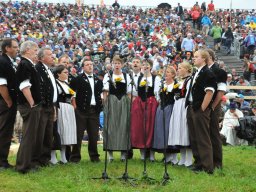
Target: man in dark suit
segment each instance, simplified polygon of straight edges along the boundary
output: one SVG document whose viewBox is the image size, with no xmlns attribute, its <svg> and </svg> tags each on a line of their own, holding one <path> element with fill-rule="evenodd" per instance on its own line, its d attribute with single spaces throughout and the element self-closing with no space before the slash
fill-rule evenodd
<svg viewBox="0 0 256 192">
<path fill-rule="evenodd" d="M 187 114 L 189 130 L 190 138 L 190 142 L 194 158 L 195 159 L 193 171 L 205 171 L 208 173 L 213 173 L 213 158 L 212 145 L 210 137 L 210 119 L 211 107 L 213 95 L 216 89 L 216 82 L 214 74 L 209 70 L 207 65 L 209 57 L 209 53 L 205 50 L 200 50 L 195 53 L 194 58 L 194 63 L 198 70 L 193 76 L 191 81 L 191 85 L 189 90 L 187 99 L 190 105 L 189 105 Z"/>
<path fill-rule="evenodd" d="M 2 43 L 2 50 L 3 54 L 0 57 L 0 169 L 5 169 L 13 167 L 8 163 L 8 155 L 11 143 L 12 136 L 15 120 L 17 110 L 16 97 L 17 93 L 16 84 L 16 80 L 15 71 L 16 69 L 13 63 L 13 58 L 15 58 L 19 49 L 17 41 L 12 39 L 5 39 Z"/>
<path fill-rule="evenodd" d="M 221 70 L 215 62 L 215 54 L 213 50 L 211 49 L 207 49 L 208 53 L 209 53 L 210 57 L 207 64 L 208 64 L 209 69 L 214 73 L 216 80 L 217 85 L 217 89 L 214 94 L 213 97 L 212 109 L 210 117 L 211 118 L 210 123 L 210 136 L 212 144 L 213 154 L 213 162 L 214 168 L 222 168 L 222 142 L 221 137 L 219 131 L 219 118 L 221 114 L 221 100 L 223 95 L 225 94 L 226 90 L 227 73 L 222 69 Z"/>
<path fill-rule="evenodd" d="M 179 2 L 178 5 L 175 10 L 178 16 L 182 17 L 183 16 L 184 12 L 183 13 L 183 8 L 180 4 Z M 180 18 L 182 19 L 184 18 Z"/>
<path fill-rule="evenodd" d="M 75 109 L 77 128 L 77 144 L 73 146 L 71 153 L 70 160 L 72 162 L 79 162 L 81 159 L 81 145 L 85 129 L 87 130 L 88 136 L 88 150 L 90 158 L 92 162 L 96 162 L 100 161 L 99 158 L 99 154 L 97 148 L 97 144 L 99 129 L 99 114 L 102 109 L 102 102 L 101 95 L 103 87 L 103 83 L 98 77 L 93 74 L 93 63 L 89 58 L 84 58 L 82 62 L 83 68 L 83 73 L 71 81 L 70 87 L 76 92 L 76 96 L 72 100 L 72 104 Z"/>
<path fill-rule="evenodd" d="M 37 152 L 36 157 L 39 161 L 41 166 L 47 166 L 51 158 L 51 153 L 53 137 L 53 127 L 55 111 L 55 105 L 57 101 L 58 93 L 57 88 L 56 81 L 53 74 L 50 69 L 54 64 L 54 59 L 53 54 L 50 48 L 41 48 L 38 53 L 38 59 L 39 61 L 36 67 L 37 70 L 40 75 L 41 82 L 42 104 L 42 111 L 40 121 L 40 129 L 37 136 Z"/>
<path fill-rule="evenodd" d="M 23 126 L 22 131 L 23 135 L 17 155 L 16 166 L 16 170 L 21 173 L 26 173 L 34 169 L 37 162 L 33 161 L 34 152 L 36 151 L 36 136 L 39 129 L 39 124 L 41 109 L 41 101 L 40 82 L 39 75 L 36 69 L 34 64 L 37 60 L 38 49 L 38 45 L 34 42 L 30 41 L 26 41 L 21 44 L 20 51 L 22 57 L 19 65 L 18 66 L 16 75 L 17 79 L 17 84 L 19 88 L 18 95 L 18 109 L 23 119 Z"/>
</svg>

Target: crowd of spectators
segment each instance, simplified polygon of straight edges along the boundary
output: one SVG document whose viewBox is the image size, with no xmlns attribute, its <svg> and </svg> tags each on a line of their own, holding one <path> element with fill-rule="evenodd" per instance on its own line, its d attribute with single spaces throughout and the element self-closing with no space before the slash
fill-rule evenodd
<svg viewBox="0 0 256 192">
<path fill-rule="evenodd" d="M 197 1 L 192 8 L 184 9 L 180 3 L 172 9 L 156 8 L 143 9 L 139 7 L 122 8 L 117 1 L 111 6 L 91 6 L 83 5 L 81 6 L 69 4 L 42 4 L 35 1 L 31 4 L 27 2 L 13 2 L 9 1 L 8 3 L 0 2 L 0 38 L 16 38 L 20 44 L 27 40 L 31 40 L 37 43 L 39 47 L 49 46 L 54 52 L 55 62 L 58 63 L 59 58 L 65 54 L 70 58 L 68 63 L 70 75 L 75 76 L 81 71 L 81 61 L 83 57 L 90 57 L 94 62 L 95 67 L 94 72 L 103 78 L 105 69 L 111 69 L 111 62 L 114 55 L 119 54 L 125 61 L 124 71 L 129 71 L 131 59 L 137 56 L 144 58 L 150 58 L 153 62 L 152 74 L 161 75 L 164 64 L 169 64 L 173 66 L 177 69 L 178 64 L 185 60 L 193 64 L 193 54 L 196 50 L 208 47 L 207 40 L 208 35 L 213 36 L 215 51 L 220 51 L 221 42 L 226 48 L 226 53 L 231 54 L 231 46 L 235 38 L 239 38 L 242 43 L 245 47 L 245 62 L 243 78 L 229 70 L 228 77 L 232 78 L 226 83 L 233 85 L 250 81 L 251 74 L 256 72 L 249 66 L 256 64 L 256 57 L 254 52 L 256 45 L 256 10 L 243 10 L 215 9 L 213 0 L 208 5 L 204 3 L 200 6 Z M 226 68 L 225 64 L 219 62 L 219 67 Z M 20 57 L 16 57 L 16 62 L 18 65 Z"/>
</svg>

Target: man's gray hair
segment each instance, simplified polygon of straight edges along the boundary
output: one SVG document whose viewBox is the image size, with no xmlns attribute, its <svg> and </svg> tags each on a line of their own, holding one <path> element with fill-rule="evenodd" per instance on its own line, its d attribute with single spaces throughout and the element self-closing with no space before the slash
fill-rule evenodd
<svg viewBox="0 0 256 192">
<path fill-rule="evenodd" d="M 26 41 L 22 43 L 20 47 L 20 54 L 23 55 L 30 49 L 34 47 L 38 47 L 37 43 L 36 43 L 32 41 Z"/>
<path fill-rule="evenodd" d="M 45 51 L 46 50 L 50 50 L 51 52 L 52 49 L 48 47 L 44 47 L 40 49 L 38 53 L 38 59 L 40 60 L 44 57 Z"/>
</svg>

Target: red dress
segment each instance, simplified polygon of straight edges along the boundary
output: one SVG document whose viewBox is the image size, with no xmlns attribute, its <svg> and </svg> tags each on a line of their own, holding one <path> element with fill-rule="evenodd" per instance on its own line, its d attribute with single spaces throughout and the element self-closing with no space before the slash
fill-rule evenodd
<svg viewBox="0 0 256 192">
<path fill-rule="evenodd" d="M 158 104 L 155 98 L 154 93 L 154 82 L 155 78 L 153 75 L 153 80 L 152 87 L 148 87 L 148 91 L 146 95 L 145 90 L 145 85 L 144 87 L 138 86 L 138 97 L 133 101 L 131 113 L 131 144 L 133 148 L 143 149 L 144 148 L 151 148 L 153 139 L 154 129 L 155 116 Z M 142 78 L 142 75 L 138 80 L 139 85 Z M 145 111 L 147 111 L 146 115 Z"/>
</svg>

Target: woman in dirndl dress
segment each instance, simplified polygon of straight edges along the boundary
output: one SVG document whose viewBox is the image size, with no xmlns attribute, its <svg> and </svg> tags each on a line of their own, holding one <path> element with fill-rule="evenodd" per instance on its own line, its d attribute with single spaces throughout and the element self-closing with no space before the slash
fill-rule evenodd
<svg viewBox="0 0 256 192">
<path fill-rule="evenodd" d="M 155 96 L 159 90 L 160 86 L 160 77 L 151 75 L 152 61 L 150 60 L 144 60 L 142 64 L 142 68 L 145 73 L 138 78 L 138 95 L 133 102 L 131 113 L 131 143 L 133 148 L 140 149 L 141 159 L 144 160 L 146 155 L 146 150 L 150 150 L 150 161 L 154 161 L 155 159 L 153 150 L 151 150 L 153 142 L 154 127 L 156 110 L 158 105 L 158 103 Z"/>
<path fill-rule="evenodd" d="M 61 163 L 67 163 L 66 155 L 65 154 L 66 150 L 66 146 L 77 144 L 76 123 L 75 114 L 73 106 L 71 104 L 71 97 L 74 96 L 75 92 L 70 88 L 67 82 L 68 76 L 68 72 L 67 68 L 63 65 L 58 65 L 54 70 L 57 79 L 56 79 L 58 91 L 59 95 L 58 94 L 59 107 L 57 113 L 57 125 L 58 131 L 60 138 L 61 148 L 60 152 L 61 156 Z M 55 162 L 57 161 L 56 156 L 56 151 L 52 151 L 52 155 L 51 162 Z"/>
<path fill-rule="evenodd" d="M 187 109 L 185 106 L 187 91 L 189 88 L 190 80 L 192 69 L 192 65 L 191 65 L 187 62 L 183 62 L 179 64 L 178 69 L 178 74 L 181 79 L 181 81 L 179 81 L 179 85 L 178 89 L 175 94 L 175 104 L 174 102 L 173 112 L 170 120 L 169 131 L 168 145 L 171 147 L 180 148 L 180 149 L 181 158 L 177 165 L 184 165 L 188 167 L 188 166 L 192 165 L 192 151 L 189 147 L 190 145 L 189 138 L 189 134 L 187 122 Z"/>
<path fill-rule="evenodd" d="M 113 73 L 108 73 L 104 76 L 103 83 L 104 87 L 103 88 L 103 97 L 105 105 L 104 106 L 104 125 L 103 134 L 104 150 L 108 150 L 109 156 L 109 160 L 110 162 L 114 160 L 113 151 L 121 151 L 121 161 L 124 161 L 126 157 L 126 152 L 127 148 L 130 149 L 130 140 L 127 136 L 129 132 L 130 122 L 130 78 L 127 74 L 122 72 L 123 62 L 119 56 L 115 56 L 113 59 Z M 109 74 L 111 77 L 112 81 L 109 81 Z"/>
<path fill-rule="evenodd" d="M 154 133 L 153 145 L 152 148 L 156 151 L 162 153 L 164 152 L 164 149 L 166 149 L 166 158 L 167 162 L 171 162 L 173 154 L 172 155 L 171 150 L 167 149 L 168 144 L 169 126 L 171 116 L 173 108 L 174 102 L 175 102 L 174 97 L 173 87 L 176 85 L 176 81 L 174 80 L 176 75 L 176 71 L 172 66 L 168 66 L 166 69 L 165 74 L 165 81 L 163 86 L 164 87 L 159 90 L 159 96 L 158 98 L 160 99 L 159 103 L 160 103 L 157 109 L 155 120 Z M 164 127 L 163 121 L 165 122 L 165 126 Z M 165 142 L 164 139 L 164 135 L 165 137 Z"/>
</svg>

